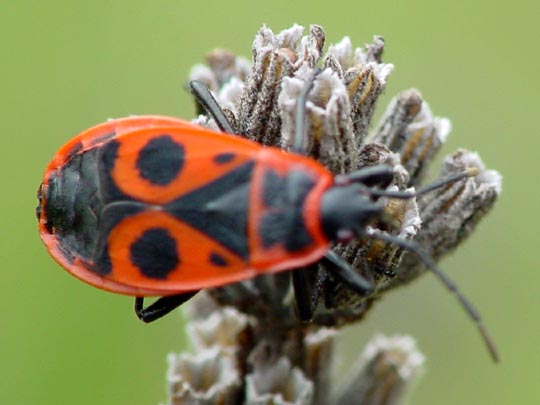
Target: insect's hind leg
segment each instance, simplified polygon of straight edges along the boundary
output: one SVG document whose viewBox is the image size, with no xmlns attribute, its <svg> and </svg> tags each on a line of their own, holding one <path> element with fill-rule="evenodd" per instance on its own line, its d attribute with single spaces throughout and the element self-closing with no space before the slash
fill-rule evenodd
<svg viewBox="0 0 540 405">
<path fill-rule="evenodd" d="M 201 290 L 198 290 L 189 292 L 160 298 L 144 309 L 144 297 L 136 297 L 134 307 L 137 317 L 145 323 L 150 323 L 162 317 L 186 302 Z"/>
<path fill-rule="evenodd" d="M 231 124 L 222 109 L 217 102 L 206 85 L 198 80 L 193 80 L 189 82 L 189 90 L 197 102 L 208 115 L 213 118 L 216 123 L 221 130 L 222 131 L 231 134 L 235 134 Z"/>
<path fill-rule="evenodd" d="M 291 271 L 291 280 L 293 288 L 298 318 L 303 323 L 309 322 L 313 317 L 313 305 L 314 303 L 312 289 L 310 279 L 310 274 L 317 271 L 318 267 L 318 262 L 307 267 L 296 269 Z"/>
<path fill-rule="evenodd" d="M 324 266 L 326 270 L 330 272 L 336 279 L 336 280 L 341 282 L 351 290 L 360 296 L 364 296 L 373 291 L 373 284 L 359 274 L 339 255 L 332 250 L 329 250 L 321 260 L 321 262 Z"/>
</svg>

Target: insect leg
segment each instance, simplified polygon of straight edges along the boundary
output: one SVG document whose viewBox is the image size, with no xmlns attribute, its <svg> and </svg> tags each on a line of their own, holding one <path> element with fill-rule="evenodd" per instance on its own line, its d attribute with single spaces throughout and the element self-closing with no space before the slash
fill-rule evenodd
<svg viewBox="0 0 540 405">
<path fill-rule="evenodd" d="M 310 272 L 316 272 L 318 267 L 317 262 L 305 268 L 296 269 L 291 272 L 291 279 L 293 287 L 298 317 L 302 323 L 309 322 L 313 316 L 313 309 L 312 304 L 313 297 L 309 280 L 309 276 Z"/>
<path fill-rule="evenodd" d="M 218 126 L 222 131 L 231 134 L 235 134 L 232 126 L 221 108 L 206 85 L 199 81 L 193 80 L 189 82 L 189 88 L 191 93 L 194 97 L 199 105 L 201 105 L 205 112 L 212 117 Z"/>
<path fill-rule="evenodd" d="M 295 126 L 294 141 L 292 151 L 295 153 L 303 155 L 305 154 L 305 125 L 307 102 L 307 98 L 309 93 L 313 87 L 316 76 L 321 72 L 321 68 L 315 67 L 312 74 L 304 86 L 302 91 L 297 100 L 296 119 Z"/>
<path fill-rule="evenodd" d="M 493 360 L 498 363 L 499 357 L 495 345 L 482 321 L 481 317 L 477 310 L 473 307 L 472 303 L 458 290 L 457 285 L 446 276 L 439 268 L 433 259 L 416 244 L 406 240 L 374 230 L 371 230 L 366 233 L 367 237 L 380 240 L 391 243 L 403 248 L 416 255 L 419 260 L 425 265 L 427 269 L 437 276 L 443 284 L 457 299 L 467 314 L 476 325 L 485 344 Z"/>
<path fill-rule="evenodd" d="M 144 308 L 144 297 L 136 297 L 134 307 L 137 317 L 145 323 L 150 323 L 164 316 L 184 303 L 194 296 L 194 295 L 200 291 L 198 290 L 185 293 L 163 297 L 158 299 L 150 305 Z"/>
<path fill-rule="evenodd" d="M 350 289 L 361 296 L 364 296 L 373 290 L 373 287 L 371 283 L 352 269 L 349 264 L 333 251 L 329 250 L 321 260 L 327 270 L 341 282 Z"/>
</svg>

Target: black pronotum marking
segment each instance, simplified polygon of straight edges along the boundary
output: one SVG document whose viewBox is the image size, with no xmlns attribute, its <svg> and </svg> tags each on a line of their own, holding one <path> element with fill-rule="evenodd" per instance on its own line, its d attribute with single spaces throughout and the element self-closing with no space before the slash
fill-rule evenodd
<svg viewBox="0 0 540 405">
<path fill-rule="evenodd" d="M 217 164 L 225 164 L 231 162 L 236 156 L 234 153 L 230 152 L 223 152 L 225 153 L 221 153 L 214 156 L 213 161 Z"/>
<path fill-rule="evenodd" d="M 155 279 L 166 279 L 169 273 L 174 270 L 180 261 L 175 240 L 166 229 L 160 228 L 152 228 L 145 231 L 130 247 L 130 255 L 133 263 L 141 272 L 144 276 Z"/>
<path fill-rule="evenodd" d="M 267 170 L 264 175 L 263 192 L 263 202 L 268 209 L 262 216 L 259 226 L 259 233 L 262 239 L 263 247 L 268 248 L 281 243 L 288 252 L 300 251 L 314 242 L 306 227 L 303 218 L 303 206 L 307 196 L 315 184 L 314 180 L 302 170 L 293 170 L 282 177 L 273 170 Z"/>
<path fill-rule="evenodd" d="M 150 140 L 140 151 L 136 162 L 136 166 L 140 173 L 141 177 L 156 185 L 164 186 L 176 179 L 184 164 L 185 156 L 185 151 L 183 146 L 174 141 L 169 135 L 161 135 Z"/>
<path fill-rule="evenodd" d="M 228 262 L 223 256 L 216 252 L 211 252 L 209 256 L 209 261 L 214 265 L 220 267 L 224 267 L 228 266 Z"/>
<path fill-rule="evenodd" d="M 264 174 L 264 179 L 262 195 L 264 205 L 269 208 L 282 208 L 285 204 L 285 200 L 286 196 L 284 191 L 286 186 L 286 177 L 282 177 L 276 172 L 272 170 L 267 170 Z"/>
</svg>

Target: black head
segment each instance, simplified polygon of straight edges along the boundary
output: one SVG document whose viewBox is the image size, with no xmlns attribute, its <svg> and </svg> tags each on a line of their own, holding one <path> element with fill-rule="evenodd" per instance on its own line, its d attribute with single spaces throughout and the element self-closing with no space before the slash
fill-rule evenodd
<svg viewBox="0 0 540 405">
<path fill-rule="evenodd" d="M 384 207 L 378 204 L 368 195 L 366 195 L 364 187 L 356 183 L 350 183 L 342 185 L 335 185 L 327 190 L 322 198 L 321 207 L 321 213 L 323 230 L 326 236 L 332 240 L 342 239 L 348 235 L 353 235 L 360 236 L 368 225 L 372 224 L 382 219 L 384 210 Z"/>
<path fill-rule="evenodd" d="M 398 237 L 378 229 L 372 229 L 368 230 L 367 226 L 379 222 L 392 226 L 392 215 L 385 211 L 384 206 L 377 204 L 377 198 L 382 196 L 400 199 L 409 199 L 432 190 L 477 174 L 478 170 L 467 170 L 431 184 L 417 192 L 388 191 L 374 188 L 364 184 L 351 182 L 337 183 L 326 191 L 322 198 L 321 207 L 321 212 L 323 231 L 330 240 L 339 240 L 345 237 L 364 236 L 374 240 L 378 240 L 398 246 L 415 255 L 422 264 L 430 271 L 437 276 L 444 285 L 456 298 L 466 312 L 476 325 L 494 361 L 498 362 L 498 355 L 495 345 L 483 323 L 479 314 L 466 297 L 458 290 L 456 285 L 439 269 L 435 261 L 414 242 Z M 366 177 L 364 172 L 358 172 L 345 178 L 354 180 L 358 179 L 363 181 Z"/>
</svg>

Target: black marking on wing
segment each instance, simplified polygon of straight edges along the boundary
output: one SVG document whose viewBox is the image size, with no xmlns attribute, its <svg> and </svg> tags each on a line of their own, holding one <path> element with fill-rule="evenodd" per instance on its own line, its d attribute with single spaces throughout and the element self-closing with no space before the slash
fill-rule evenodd
<svg viewBox="0 0 540 405">
<path fill-rule="evenodd" d="M 209 262 L 214 265 L 220 267 L 225 267 L 229 264 L 226 258 L 225 258 L 220 254 L 216 252 L 211 252 L 209 256 Z"/>
<path fill-rule="evenodd" d="M 223 152 L 214 156 L 213 161 L 217 164 L 225 164 L 230 162 L 234 159 L 236 158 L 236 154 L 235 154 L 231 152 Z"/>
<path fill-rule="evenodd" d="M 169 135 L 163 134 L 151 139 L 140 151 L 136 163 L 137 168 L 143 178 L 155 185 L 165 186 L 177 178 L 183 168 L 185 159 L 185 150 L 183 146 L 172 139 Z"/>
<path fill-rule="evenodd" d="M 114 139 L 98 148 L 97 166 L 99 182 L 99 190 L 101 198 L 104 204 L 111 203 L 117 201 L 134 201 L 131 197 L 122 192 L 116 184 L 112 177 L 112 171 L 115 165 L 116 160 L 118 157 L 118 150 L 121 144 L 116 140 Z"/>
<path fill-rule="evenodd" d="M 167 278 L 168 274 L 175 269 L 180 262 L 180 256 L 176 245 L 176 241 L 165 228 L 149 228 L 130 246 L 130 257 L 132 262 L 139 270 L 143 275 L 149 278 L 162 280 Z"/>
<path fill-rule="evenodd" d="M 165 209 L 174 216 L 210 237 L 245 260 L 249 258 L 249 249 L 247 237 L 247 224 L 249 209 L 249 193 L 254 163 L 250 161 L 234 169 L 215 180 L 166 205 Z"/>
<path fill-rule="evenodd" d="M 148 206 L 142 203 L 126 201 L 127 202 L 118 202 L 107 205 L 101 213 L 101 220 L 99 230 L 99 238 L 96 245 L 93 270 L 94 272 L 103 276 L 110 274 L 112 270 L 108 242 L 109 235 L 113 228 L 123 220 L 128 217 L 144 211 Z"/>
</svg>

